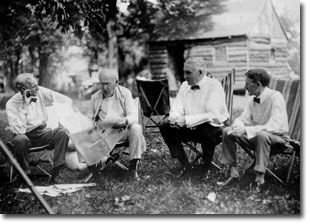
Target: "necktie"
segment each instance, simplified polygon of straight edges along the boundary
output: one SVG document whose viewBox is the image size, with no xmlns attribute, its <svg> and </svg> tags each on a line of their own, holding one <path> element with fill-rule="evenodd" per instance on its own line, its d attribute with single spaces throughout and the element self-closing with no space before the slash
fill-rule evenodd
<svg viewBox="0 0 310 224">
<path fill-rule="evenodd" d="M 261 104 L 260 103 L 260 98 L 254 97 L 253 99 L 255 103 Z"/>
<path fill-rule="evenodd" d="M 196 90 L 200 89 L 199 85 L 192 85 L 191 88 L 193 90 L 195 90 L 198 89 Z"/>
</svg>

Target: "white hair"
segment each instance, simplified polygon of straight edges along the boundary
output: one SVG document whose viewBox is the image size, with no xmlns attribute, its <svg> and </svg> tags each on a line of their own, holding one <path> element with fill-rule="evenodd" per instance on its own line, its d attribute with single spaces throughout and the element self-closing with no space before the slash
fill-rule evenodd
<svg viewBox="0 0 310 224">
<path fill-rule="evenodd" d="M 16 77 L 14 81 L 14 85 L 17 90 L 21 90 L 23 87 L 27 87 L 32 84 L 32 82 L 36 80 L 35 76 L 31 73 L 24 73 L 20 74 Z"/>
<path fill-rule="evenodd" d="M 119 77 L 118 79 L 118 71 L 116 69 L 104 68 L 105 69 L 100 69 L 98 76 L 99 80 L 103 79 L 101 78 L 110 79 L 114 81 L 118 81 Z"/>
</svg>

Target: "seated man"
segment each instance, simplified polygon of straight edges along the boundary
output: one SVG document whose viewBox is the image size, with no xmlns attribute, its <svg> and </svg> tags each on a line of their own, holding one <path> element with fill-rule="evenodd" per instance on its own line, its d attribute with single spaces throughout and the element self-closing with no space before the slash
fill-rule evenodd
<svg viewBox="0 0 310 224">
<path fill-rule="evenodd" d="M 273 144 L 286 144 L 286 140 L 288 140 L 288 121 L 285 101 L 280 92 L 268 88 L 270 78 L 266 71 L 262 69 L 253 69 L 246 72 L 246 83 L 245 88 L 248 92 L 250 96 L 254 96 L 248 103 L 240 117 L 235 120 L 232 126 L 224 129 L 222 141 L 223 142 L 221 163 L 229 165 L 230 169 L 230 180 L 232 180 L 240 176 L 236 167 L 236 150 L 235 139 L 250 147 L 255 151 L 256 161 L 254 169 L 256 172 L 256 179 L 257 187 L 265 183 L 264 177 L 269 161 L 270 149 Z M 225 182 L 227 185 L 230 181 Z"/>
<path fill-rule="evenodd" d="M 141 126 L 138 123 L 137 111 L 131 92 L 126 88 L 118 85 L 118 75 L 116 70 L 108 69 L 104 69 L 99 72 L 99 80 L 101 84 L 101 89 L 91 96 L 91 102 L 92 106 L 89 116 L 101 130 L 105 130 L 110 127 L 115 128 L 123 128 L 127 127 L 125 135 L 122 140 L 129 141 L 129 150 L 130 164 L 129 168 L 130 172 L 130 177 L 137 180 L 139 179 L 137 168 L 138 163 L 141 159 L 142 154 L 146 149 L 146 145 Z"/>
<path fill-rule="evenodd" d="M 48 144 L 54 149 L 54 155 L 53 168 L 51 182 L 60 183 L 61 179 L 57 177 L 65 163 L 65 156 L 69 139 L 64 129 L 60 128 L 52 129 L 46 127 L 46 123 L 48 118 L 46 106 L 50 106 L 55 102 L 63 103 L 71 105 L 72 101 L 70 98 L 43 87 L 39 86 L 37 81 L 33 74 L 28 73 L 24 73 L 17 76 L 14 83 L 19 92 L 9 99 L 6 105 L 6 111 L 10 129 L 14 134 L 14 138 L 12 142 L 15 147 L 15 153 L 17 160 L 28 176 L 31 172 L 29 167 L 28 148 L 36 146 L 42 146 Z"/>
<path fill-rule="evenodd" d="M 205 74 L 204 62 L 201 58 L 191 57 L 186 60 L 184 67 L 184 77 L 186 81 L 182 83 L 174 104 L 170 112 L 169 120 L 164 120 L 160 125 L 160 131 L 168 147 L 173 158 L 177 158 L 181 165 L 182 169 L 180 176 L 184 175 L 190 167 L 190 165 L 183 148 L 182 141 L 194 140 L 201 143 L 202 147 L 205 170 L 209 169 L 213 156 L 216 144 L 216 138 L 220 136 L 222 131 L 223 122 L 227 120 L 229 117 L 228 111 L 225 102 L 225 96 L 224 91 L 219 81 L 215 79 L 207 77 Z"/>
</svg>

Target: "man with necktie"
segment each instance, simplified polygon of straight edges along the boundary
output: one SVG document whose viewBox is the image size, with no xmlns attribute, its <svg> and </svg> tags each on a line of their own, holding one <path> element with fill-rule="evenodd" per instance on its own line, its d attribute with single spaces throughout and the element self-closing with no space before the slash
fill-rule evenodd
<svg viewBox="0 0 310 224">
<path fill-rule="evenodd" d="M 239 173 L 236 165 L 236 149 L 235 140 L 237 139 L 244 144 L 254 149 L 255 152 L 256 162 L 254 169 L 256 172 L 256 177 L 255 181 L 257 186 L 260 186 L 265 183 L 264 176 L 269 161 L 270 149 L 273 144 L 286 144 L 286 140 L 288 140 L 288 121 L 285 101 L 280 92 L 268 88 L 270 77 L 266 71 L 262 69 L 252 69 L 245 73 L 246 79 L 245 88 L 248 92 L 250 96 L 254 96 L 248 103 L 241 115 L 236 119 L 231 127 L 228 127 L 223 130 L 222 144 L 223 142 L 221 162 L 224 164 L 229 165 L 230 173 L 229 179 L 223 183 L 228 184 L 230 181 L 239 177 Z"/>
<path fill-rule="evenodd" d="M 200 57 L 189 57 L 184 64 L 184 77 L 186 81 L 182 83 L 178 93 L 174 104 L 171 109 L 170 114 L 168 119 L 163 121 L 160 125 L 160 131 L 170 151 L 170 153 L 173 158 L 177 158 L 181 166 L 181 172 L 179 176 L 183 176 L 188 173 L 191 167 L 185 153 L 182 143 L 189 140 L 193 140 L 201 143 L 203 152 L 204 167 L 206 172 L 208 170 L 211 164 L 216 144 L 216 139 L 221 135 L 223 123 L 230 117 L 225 103 L 225 94 L 220 82 L 216 79 L 207 77 L 206 74 L 205 62 Z"/>
<path fill-rule="evenodd" d="M 61 170 L 64 166 L 65 162 L 65 157 L 67 149 L 69 138 L 63 128 L 57 128 L 53 130 L 46 127 L 46 124 L 48 119 L 47 106 L 52 106 L 54 102 L 72 105 L 72 100 L 69 98 L 61 94 L 38 85 L 38 82 L 32 73 L 22 73 L 17 76 L 14 82 L 16 88 L 19 92 L 9 99 L 6 105 L 6 112 L 9 124 L 9 129 L 13 132 L 14 136 L 12 142 L 15 147 L 15 152 L 16 158 L 28 176 L 31 172 L 29 167 L 28 148 L 33 147 L 37 147 L 49 144 L 54 151 L 53 168 L 51 179 L 51 183 L 63 183 L 59 176 Z"/>
</svg>

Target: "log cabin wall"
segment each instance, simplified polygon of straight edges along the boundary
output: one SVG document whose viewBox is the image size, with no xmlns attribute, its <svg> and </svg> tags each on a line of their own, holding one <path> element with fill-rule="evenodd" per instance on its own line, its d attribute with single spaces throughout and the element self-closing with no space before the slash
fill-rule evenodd
<svg viewBox="0 0 310 224">
<path fill-rule="evenodd" d="M 281 78 L 288 78 L 289 74 L 289 67 L 287 63 L 287 59 L 288 55 L 287 50 L 287 46 L 285 42 L 280 40 L 273 40 L 267 37 L 255 37 L 239 36 L 241 37 L 224 38 L 201 40 L 184 41 L 184 61 L 189 57 L 194 56 L 201 57 L 205 60 L 208 70 L 215 78 L 222 78 L 234 67 L 236 72 L 235 88 L 239 89 L 244 87 L 244 75 L 247 70 L 254 68 L 264 68 L 273 76 L 281 76 Z M 166 69 L 171 69 L 172 67 L 173 61 L 169 52 L 169 46 L 174 44 L 170 42 L 158 42 L 150 45 L 149 56 L 150 63 L 153 79 L 158 79 L 166 77 Z M 171 72 L 175 72 L 173 68 Z"/>
</svg>

